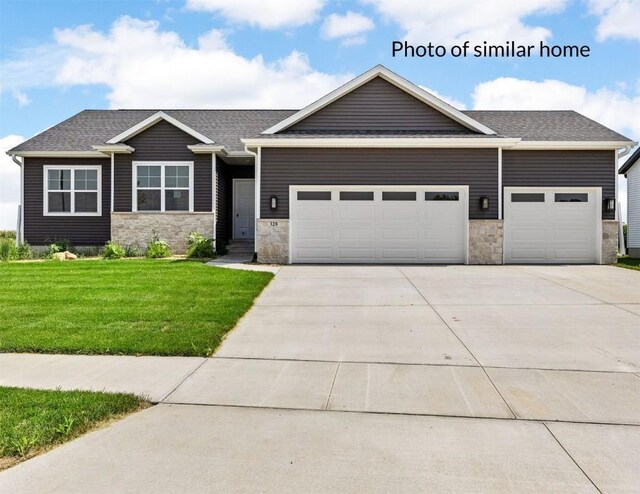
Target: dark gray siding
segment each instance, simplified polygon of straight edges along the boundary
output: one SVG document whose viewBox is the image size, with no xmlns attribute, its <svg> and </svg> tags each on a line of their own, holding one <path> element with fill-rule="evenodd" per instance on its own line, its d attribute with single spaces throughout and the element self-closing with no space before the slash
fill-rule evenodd
<svg viewBox="0 0 640 494">
<path fill-rule="evenodd" d="M 127 144 L 135 148 L 134 153 L 127 155 L 116 155 L 115 162 L 115 201 L 115 212 L 130 212 L 132 208 L 132 161 L 194 161 L 194 211 L 212 211 L 212 161 L 210 155 L 198 155 L 191 152 L 186 146 L 199 143 L 200 141 L 165 121 L 160 122 L 130 139 Z"/>
<path fill-rule="evenodd" d="M 44 245 L 56 240 L 66 239 L 76 246 L 86 246 L 103 245 L 110 237 L 110 159 L 88 158 L 83 159 L 73 158 L 25 158 L 24 181 L 24 229 L 25 241 L 32 245 Z M 44 186 L 43 168 L 46 165 L 58 166 L 69 165 L 102 165 L 101 185 L 102 216 L 71 216 L 67 217 L 43 215 Z"/>
<path fill-rule="evenodd" d="M 289 185 L 470 185 L 469 218 L 474 219 L 497 219 L 497 149 L 291 149 L 263 148 L 262 152 L 261 173 L 261 218 L 289 218 Z M 480 196 L 489 196 L 490 208 L 487 212 L 480 209 Z M 278 197 L 278 210 L 272 211 L 269 207 L 269 198 L 272 194 Z"/>
<path fill-rule="evenodd" d="M 218 158 L 218 174 L 217 192 L 218 216 L 216 234 L 216 238 L 220 245 L 229 241 L 232 237 L 233 213 L 233 178 L 255 178 L 255 171 L 253 165 L 230 165 Z"/>
<path fill-rule="evenodd" d="M 541 187 L 602 187 L 603 198 L 615 197 L 615 184 L 616 176 L 614 151 L 503 151 L 503 186 L 508 187 L 518 186 Z M 603 219 L 615 219 L 615 213 L 603 211 Z"/>
<path fill-rule="evenodd" d="M 404 130 L 462 131 L 468 133 L 472 131 L 392 84 L 379 77 L 377 77 L 286 130 Z"/>
</svg>

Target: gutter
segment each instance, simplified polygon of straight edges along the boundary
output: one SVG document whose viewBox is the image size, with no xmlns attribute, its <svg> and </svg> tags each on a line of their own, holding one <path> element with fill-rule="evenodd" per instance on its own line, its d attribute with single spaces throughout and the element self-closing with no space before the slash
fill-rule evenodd
<svg viewBox="0 0 640 494">
<path fill-rule="evenodd" d="M 24 234 L 23 230 L 24 224 L 23 201 L 24 181 L 24 168 L 23 163 L 17 158 L 15 154 L 7 152 L 7 155 L 9 155 L 14 163 L 16 163 L 20 168 L 20 188 L 18 209 L 18 213 L 16 233 L 16 247 L 19 247 L 20 244 L 24 243 Z"/>
</svg>

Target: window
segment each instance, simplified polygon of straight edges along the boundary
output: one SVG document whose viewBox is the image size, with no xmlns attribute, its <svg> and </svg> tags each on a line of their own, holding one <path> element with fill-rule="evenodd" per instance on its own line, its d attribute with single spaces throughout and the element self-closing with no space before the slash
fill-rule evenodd
<svg viewBox="0 0 640 494">
<path fill-rule="evenodd" d="M 158 212 L 173 211 L 193 211 L 193 205 L 192 162 L 134 162 L 134 194 L 135 200 L 134 211 L 154 211 Z"/>
<path fill-rule="evenodd" d="M 555 193 L 555 203 L 562 202 L 588 202 L 588 193 Z"/>
<path fill-rule="evenodd" d="M 399 192 L 393 191 L 395 192 L 382 192 L 382 201 L 416 201 L 416 192 Z"/>
<path fill-rule="evenodd" d="M 425 201 L 459 201 L 459 192 L 435 192 L 425 192 Z"/>
<path fill-rule="evenodd" d="M 340 201 L 374 201 L 374 193 L 370 191 L 340 191 Z"/>
<path fill-rule="evenodd" d="M 322 201 L 327 200 L 331 200 L 331 191 L 297 191 L 297 200 L 320 200 Z"/>
<path fill-rule="evenodd" d="M 44 166 L 44 215 L 101 215 L 100 187 L 101 183 L 100 177 L 101 171 L 101 166 Z"/>
<path fill-rule="evenodd" d="M 511 203 L 522 202 L 545 202 L 545 193 L 511 193 Z"/>
</svg>

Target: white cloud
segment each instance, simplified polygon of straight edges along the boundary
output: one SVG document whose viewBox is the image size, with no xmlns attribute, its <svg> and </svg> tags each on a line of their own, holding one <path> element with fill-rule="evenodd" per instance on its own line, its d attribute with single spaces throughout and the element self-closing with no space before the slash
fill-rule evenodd
<svg viewBox="0 0 640 494">
<path fill-rule="evenodd" d="M 588 6 L 591 13 L 600 17 L 600 20 L 596 30 L 596 36 L 598 41 L 603 41 L 612 38 L 624 38 L 640 40 L 640 0 L 588 0 Z"/>
<path fill-rule="evenodd" d="M 188 46 L 176 32 L 160 30 L 157 22 L 123 17 L 115 22 L 108 33 L 101 33 L 88 26 L 55 31 L 55 37 L 58 48 L 67 54 L 54 78 L 57 85 L 83 85 L 102 84 L 110 88 L 108 99 L 112 108 L 136 107 L 141 108 L 174 107 L 225 108 L 246 108 L 301 107 L 320 97 L 351 78 L 351 74 L 334 75 L 317 71 L 311 67 L 306 55 L 295 50 L 283 58 L 273 62 L 266 62 L 261 55 L 249 58 L 236 54 L 227 44 L 221 31 L 213 30 L 200 37 L 197 46 Z"/>
<path fill-rule="evenodd" d="M 15 230 L 17 222 L 17 214 L 19 199 L 19 185 L 20 169 L 5 152 L 24 141 L 23 136 L 13 135 L 8 135 L 0 139 L 0 230 Z"/>
<path fill-rule="evenodd" d="M 322 26 L 321 32 L 323 37 L 327 39 L 333 39 L 342 38 L 344 45 L 351 46 L 349 45 L 364 44 L 367 38 L 364 34 L 376 27 L 371 19 L 359 13 L 348 11 L 345 15 L 335 14 L 331 14 L 325 20 Z"/>
<path fill-rule="evenodd" d="M 404 38 L 411 42 L 425 44 L 431 41 L 435 43 L 448 45 L 467 40 L 478 42 L 485 40 L 492 42 L 503 43 L 507 40 L 514 40 L 519 43 L 533 43 L 549 38 L 552 32 L 545 27 L 529 25 L 523 21 L 527 16 L 558 13 L 565 7 L 569 0 L 485 0 L 480 8 L 471 8 L 468 0 L 427 1 L 405 0 L 363 0 L 372 5 L 387 19 L 398 24 L 404 32 Z"/>
<path fill-rule="evenodd" d="M 27 95 L 23 92 L 17 89 L 13 89 L 12 94 L 17 102 L 19 107 L 23 107 L 29 105 L 30 101 Z"/>
<path fill-rule="evenodd" d="M 257 26 L 263 29 L 277 29 L 287 27 L 296 27 L 313 22 L 324 5 L 326 0 L 195 0 L 187 0 L 186 7 L 192 10 L 218 13 L 226 18 L 230 22 Z"/>
<path fill-rule="evenodd" d="M 523 109 L 527 110 L 544 109 L 572 109 L 639 142 L 640 140 L 640 84 L 636 85 L 635 94 L 626 94 L 619 90 L 612 90 L 608 88 L 602 88 L 589 92 L 585 87 L 573 85 L 557 80 L 532 81 L 513 78 L 499 78 L 476 85 L 472 96 L 475 109 Z M 625 177 L 619 177 L 619 200 L 622 204 L 622 219 L 626 219 L 627 190 Z"/>
</svg>

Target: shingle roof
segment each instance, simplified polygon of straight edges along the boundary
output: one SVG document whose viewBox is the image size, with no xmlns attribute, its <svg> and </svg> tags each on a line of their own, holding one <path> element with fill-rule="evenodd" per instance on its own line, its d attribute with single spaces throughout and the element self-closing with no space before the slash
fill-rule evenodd
<svg viewBox="0 0 640 494">
<path fill-rule="evenodd" d="M 499 137 L 513 137 L 528 141 L 631 141 L 625 137 L 574 111 L 465 111 L 464 113 L 497 132 Z M 92 146 L 102 144 L 157 112 L 159 110 L 85 110 L 35 136 L 14 148 L 9 152 L 40 151 L 93 151 Z M 296 110 L 163 110 L 164 112 L 231 151 L 244 151 L 241 139 L 253 137 L 296 112 Z M 286 133 L 286 137 L 368 137 L 372 138 L 403 137 L 460 137 L 456 133 L 410 132 L 371 132 L 355 130 L 347 133 L 326 132 Z M 463 137 L 496 137 L 482 134 L 465 133 Z M 268 137 L 281 138 L 277 133 Z"/>
<path fill-rule="evenodd" d="M 527 141 L 628 141 L 629 139 L 618 133 L 572 110 L 550 111 L 531 110 L 527 111 L 492 111 L 476 110 L 474 111 L 464 111 L 465 114 L 481 122 L 502 136 L 520 138 Z"/>
<path fill-rule="evenodd" d="M 640 147 L 638 147 L 632 155 L 631 155 L 620 169 L 619 172 L 620 174 L 624 174 L 628 172 L 631 168 L 633 166 L 638 162 L 640 161 Z"/>
</svg>

